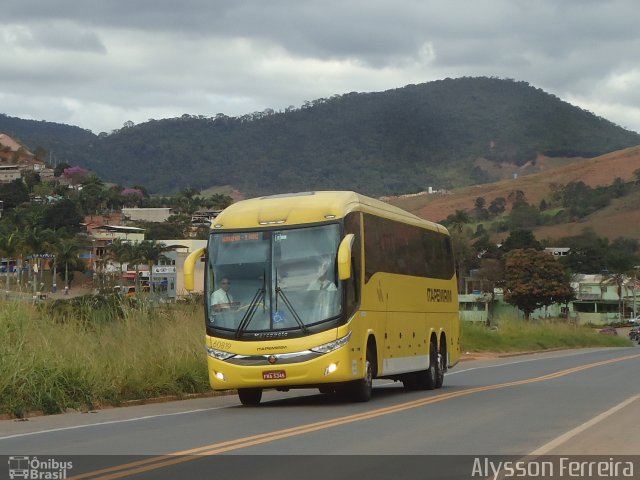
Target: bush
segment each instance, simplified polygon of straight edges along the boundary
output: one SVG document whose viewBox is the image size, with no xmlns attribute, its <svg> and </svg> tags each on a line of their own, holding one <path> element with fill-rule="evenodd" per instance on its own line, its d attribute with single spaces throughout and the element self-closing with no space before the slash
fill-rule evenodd
<svg viewBox="0 0 640 480">
<path fill-rule="evenodd" d="M 483 325 L 462 322 L 461 343 L 463 351 L 486 351 L 499 352 L 532 351 L 556 348 L 600 347 L 611 346 L 629 346 L 630 342 L 625 337 L 602 335 L 590 327 L 571 325 L 564 321 L 540 320 L 525 321 L 521 320 L 499 319 L 497 328 L 490 329 Z"/>
<path fill-rule="evenodd" d="M 12 302 L 0 304 L 0 412 L 21 416 L 29 411 L 38 410 L 48 413 L 58 413 L 70 408 L 91 408 L 105 404 L 118 404 L 126 400 L 209 391 L 209 384 L 203 345 L 202 308 L 198 305 L 152 305 L 147 302 L 128 303 L 116 298 L 88 296 L 36 306 Z"/>
</svg>

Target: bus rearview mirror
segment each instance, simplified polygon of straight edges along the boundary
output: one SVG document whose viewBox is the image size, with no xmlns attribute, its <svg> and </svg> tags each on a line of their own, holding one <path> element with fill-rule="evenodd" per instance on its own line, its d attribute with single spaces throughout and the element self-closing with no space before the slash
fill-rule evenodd
<svg viewBox="0 0 640 480">
<path fill-rule="evenodd" d="M 338 267 L 338 275 L 340 280 L 348 280 L 351 276 L 351 258 L 352 246 L 355 238 L 355 234 L 347 234 L 341 242 L 338 249 L 337 259 Z"/>
<path fill-rule="evenodd" d="M 185 290 L 190 292 L 194 290 L 194 279 L 195 263 L 199 260 L 206 249 L 204 248 L 199 248 L 187 256 L 185 260 L 183 270 L 184 286 Z"/>
</svg>

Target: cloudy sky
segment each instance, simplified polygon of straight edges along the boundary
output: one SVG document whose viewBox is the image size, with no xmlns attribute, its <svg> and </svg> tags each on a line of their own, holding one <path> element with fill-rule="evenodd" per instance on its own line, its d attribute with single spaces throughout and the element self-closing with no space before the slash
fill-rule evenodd
<svg viewBox="0 0 640 480">
<path fill-rule="evenodd" d="M 220 113 L 235 116 L 271 108 L 277 110 L 335 94 L 378 91 L 449 77 L 490 76 L 522 80 L 627 128 L 640 132 L 640 8 L 635 0 L 272 0 L 2 0 L 0 7 L 0 114 L 72 124 L 98 132 L 119 129 L 127 120 L 136 123 L 186 114 L 212 116 Z"/>
</svg>

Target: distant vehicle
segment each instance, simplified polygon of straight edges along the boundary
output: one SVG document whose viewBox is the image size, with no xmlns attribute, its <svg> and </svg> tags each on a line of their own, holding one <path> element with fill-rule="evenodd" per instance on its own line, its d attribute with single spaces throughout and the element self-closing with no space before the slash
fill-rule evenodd
<svg viewBox="0 0 640 480">
<path fill-rule="evenodd" d="M 633 318 L 631 318 L 629 322 L 633 325 L 639 326 L 640 324 L 640 315 Z"/>
<path fill-rule="evenodd" d="M 637 341 L 640 345 L 640 327 L 633 327 L 629 332 L 629 339 L 632 341 Z"/>
<path fill-rule="evenodd" d="M 615 327 L 611 326 L 607 326 L 599 330 L 600 335 L 601 334 L 610 335 L 618 335 L 617 330 Z"/>
<path fill-rule="evenodd" d="M 136 286 L 114 286 L 114 293 L 123 295 L 128 298 L 135 297 L 136 295 Z M 141 285 L 141 292 L 146 293 L 150 291 L 149 285 Z"/>
</svg>

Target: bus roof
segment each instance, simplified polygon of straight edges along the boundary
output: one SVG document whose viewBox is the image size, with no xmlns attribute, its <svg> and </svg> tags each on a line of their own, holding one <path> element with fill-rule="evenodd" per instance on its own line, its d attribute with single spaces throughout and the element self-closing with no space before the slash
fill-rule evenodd
<svg viewBox="0 0 640 480">
<path fill-rule="evenodd" d="M 447 232 L 445 227 L 425 220 L 401 209 L 383 202 L 351 191 L 313 191 L 265 196 L 238 202 L 226 208 L 212 223 L 211 229 L 244 229 L 269 226 L 277 227 L 322 222 L 328 221 L 335 218 L 342 218 L 352 211 L 360 211 L 395 220 L 424 227 L 443 232 Z"/>
</svg>

